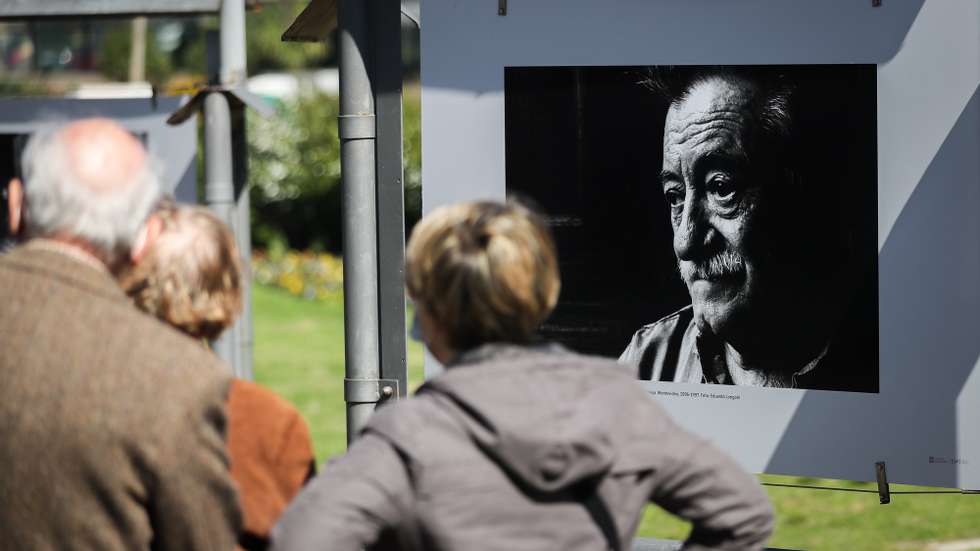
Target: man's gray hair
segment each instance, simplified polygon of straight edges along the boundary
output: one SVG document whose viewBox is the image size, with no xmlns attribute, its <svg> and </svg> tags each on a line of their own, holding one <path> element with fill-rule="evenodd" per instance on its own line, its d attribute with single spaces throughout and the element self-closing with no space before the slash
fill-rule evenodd
<svg viewBox="0 0 980 551">
<path fill-rule="evenodd" d="M 115 260 L 129 253 L 139 233 L 161 194 L 160 184 L 155 162 L 147 155 L 144 164 L 129 183 L 117 190 L 99 192 L 76 180 L 63 132 L 66 124 L 49 126 L 32 134 L 24 150 L 22 160 L 25 199 L 24 230 L 26 237 L 48 237 L 58 234 L 66 234 L 85 241 L 105 255 L 108 260 Z"/>
<path fill-rule="evenodd" d="M 797 98 L 799 90 L 794 80 L 780 66 L 659 66 L 646 68 L 640 75 L 640 84 L 673 104 L 685 100 L 695 86 L 713 78 L 745 80 L 758 88 L 758 92 L 750 104 L 753 114 L 758 118 L 760 134 L 759 138 L 766 141 L 774 158 L 784 160 L 785 150 L 792 150 L 799 145 L 792 143 L 798 136 L 796 116 L 800 103 Z"/>
</svg>

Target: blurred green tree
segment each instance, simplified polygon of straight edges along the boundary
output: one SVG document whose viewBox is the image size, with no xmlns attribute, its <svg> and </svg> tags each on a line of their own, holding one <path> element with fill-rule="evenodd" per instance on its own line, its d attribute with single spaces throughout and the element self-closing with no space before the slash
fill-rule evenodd
<svg viewBox="0 0 980 551">
<path fill-rule="evenodd" d="M 111 80 L 120 81 L 126 81 L 129 77 L 130 54 L 132 42 L 132 28 L 128 25 L 123 26 L 113 26 L 104 36 L 98 55 L 98 65 L 105 76 Z M 164 84 L 172 74 L 174 69 L 170 56 L 160 50 L 155 40 L 146 40 L 145 61 L 145 75 L 147 81 L 157 86 Z"/>
<path fill-rule="evenodd" d="M 339 105 L 337 98 L 323 93 L 309 92 L 284 102 L 276 116 L 266 118 L 248 116 L 249 172 L 253 243 L 260 248 L 289 248 L 336 252 L 341 251 L 341 210 L 339 142 L 337 124 Z M 421 208 L 421 172 L 419 102 L 410 100 L 405 102 L 404 121 L 404 169 L 406 224 L 409 229 L 419 219 Z"/>
<path fill-rule="evenodd" d="M 253 74 L 271 71 L 292 71 L 322 65 L 330 54 L 332 41 L 313 43 L 306 42 L 285 44 L 281 39 L 283 33 L 307 5 L 309 1 L 282 0 L 272 3 L 262 4 L 254 11 L 246 15 L 246 38 L 248 73 Z"/>
<path fill-rule="evenodd" d="M 420 94 L 418 86 L 406 88 L 403 98 L 403 161 L 405 200 L 406 238 L 421 216 L 422 206 L 422 199 L 421 116 L 421 107 Z"/>
<path fill-rule="evenodd" d="M 295 71 L 324 65 L 332 52 L 331 41 L 315 43 L 283 43 L 281 39 L 282 34 L 306 5 L 305 1 L 284 0 L 277 2 L 259 5 L 256 9 L 246 12 L 246 51 L 247 71 L 249 75 L 278 71 Z M 219 21 L 215 16 L 200 19 L 186 31 L 186 39 L 175 54 L 174 64 L 176 69 L 205 76 L 207 64 L 206 31 L 218 29 Z"/>
<path fill-rule="evenodd" d="M 277 115 L 265 118 L 248 116 L 249 178 L 252 208 L 253 240 L 260 247 L 284 243 L 295 248 L 310 248 L 337 252 L 340 248 L 340 198 L 339 191 L 340 169 L 338 129 L 336 123 L 339 105 L 336 98 L 324 94 L 308 93 L 284 102 Z"/>
</svg>

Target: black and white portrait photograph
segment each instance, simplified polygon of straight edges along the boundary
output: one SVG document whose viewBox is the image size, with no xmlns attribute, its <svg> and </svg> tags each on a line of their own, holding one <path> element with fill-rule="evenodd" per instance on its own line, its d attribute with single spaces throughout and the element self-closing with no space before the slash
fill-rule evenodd
<svg viewBox="0 0 980 551">
<path fill-rule="evenodd" d="M 558 306 L 540 332 L 576 351 L 610 357 L 635 367 L 641 380 L 877 393 L 879 388 L 877 203 L 876 66 L 872 65 L 758 66 L 536 67 L 505 68 L 506 193 L 529 201 L 546 214 L 558 246 L 563 285 Z"/>
</svg>

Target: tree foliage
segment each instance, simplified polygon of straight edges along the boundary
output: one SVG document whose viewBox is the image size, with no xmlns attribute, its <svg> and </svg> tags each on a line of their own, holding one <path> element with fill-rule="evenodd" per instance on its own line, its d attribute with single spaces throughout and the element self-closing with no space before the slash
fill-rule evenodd
<svg viewBox="0 0 980 551">
<path fill-rule="evenodd" d="M 341 248 L 341 225 L 340 162 L 337 118 L 339 106 L 337 98 L 326 94 L 310 92 L 285 102 L 277 115 L 267 118 L 252 116 L 248 117 L 249 164 L 249 179 L 252 207 L 253 240 L 258 247 L 311 249 L 339 252 Z M 404 117 L 404 170 L 406 217 L 409 228 L 419 218 L 421 207 L 420 129 L 418 102 L 407 102 Z"/>
<path fill-rule="evenodd" d="M 295 70 L 320 65 L 330 52 L 330 42 L 308 43 L 283 43 L 281 37 L 284 32 L 308 3 L 304 1 L 290 0 L 281 0 L 273 3 L 262 4 L 260 8 L 246 15 L 246 39 L 248 74 L 255 74 L 270 71 Z"/>
<path fill-rule="evenodd" d="M 273 71 L 294 71 L 323 65 L 332 50 L 331 42 L 286 44 L 280 39 L 283 33 L 307 4 L 303 0 L 282 0 L 260 5 L 254 10 L 246 11 L 245 24 L 247 71 L 249 75 Z M 218 31 L 219 21 L 215 15 L 192 19 L 176 20 L 150 20 L 146 43 L 146 79 L 166 90 L 175 78 L 180 85 L 190 78 L 193 82 L 204 82 L 207 78 L 207 31 Z M 98 67 L 110 80 L 125 81 L 128 77 L 132 33 L 130 25 L 114 21 L 101 24 L 105 32 L 99 47 Z M 162 51 L 156 39 L 158 32 L 177 20 L 182 27 L 179 44 L 171 53 Z"/>
<path fill-rule="evenodd" d="M 104 36 L 98 58 L 101 70 L 109 79 L 117 81 L 127 81 L 129 76 L 130 53 L 132 45 L 132 27 L 128 25 L 115 25 Z M 146 40 L 145 59 L 145 75 L 147 81 L 159 85 L 165 82 L 171 75 L 174 69 L 170 56 L 161 51 L 154 40 Z"/>
</svg>

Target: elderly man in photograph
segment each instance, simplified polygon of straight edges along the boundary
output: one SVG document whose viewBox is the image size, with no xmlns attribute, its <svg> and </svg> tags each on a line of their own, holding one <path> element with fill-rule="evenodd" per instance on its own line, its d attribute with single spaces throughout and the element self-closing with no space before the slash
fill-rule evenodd
<svg viewBox="0 0 980 551">
<path fill-rule="evenodd" d="M 133 309 L 112 274 L 139 257 L 155 237 L 157 225 L 148 216 L 160 195 L 158 178 L 140 142 L 119 125 L 105 119 L 88 119 L 40 131 L 30 138 L 23 155 L 23 179 L 10 182 L 8 201 L 10 230 L 22 243 L 0 258 L 0 462 L 0 541 L 4 549 L 196 550 L 233 549 L 241 517 L 225 454 L 223 405 L 230 380 L 228 370 L 198 343 Z"/>
<path fill-rule="evenodd" d="M 778 67 L 679 67 L 654 69 L 648 84 L 669 102 L 663 134 L 663 157 L 659 183 L 666 201 L 679 273 L 690 294 L 692 304 L 637 331 L 620 359 L 638 367 L 640 378 L 649 380 L 871 392 L 878 390 L 875 221 L 875 164 L 874 103 L 867 107 L 854 94 L 864 73 L 852 71 L 854 86 L 828 83 L 829 69 L 790 73 Z M 854 212 L 863 205 L 872 212 Z"/>
</svg>

